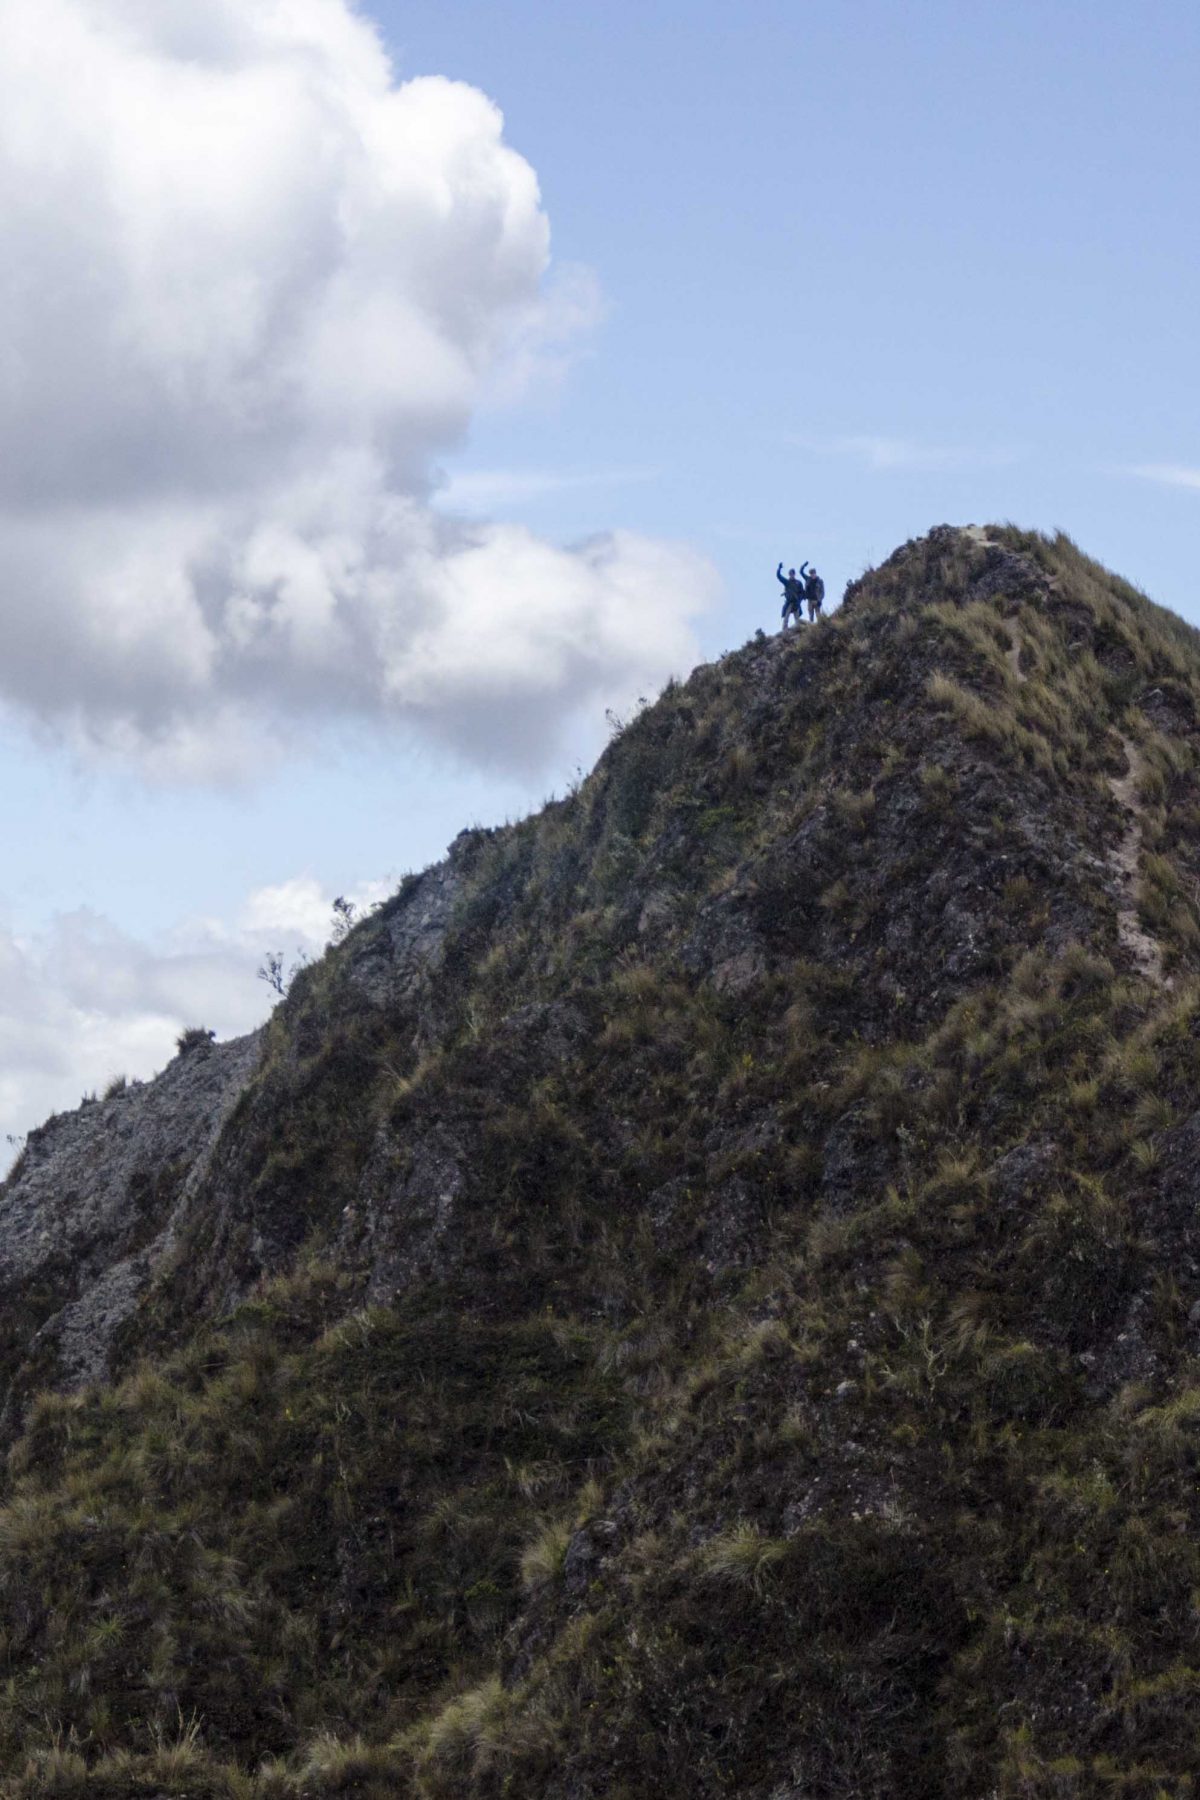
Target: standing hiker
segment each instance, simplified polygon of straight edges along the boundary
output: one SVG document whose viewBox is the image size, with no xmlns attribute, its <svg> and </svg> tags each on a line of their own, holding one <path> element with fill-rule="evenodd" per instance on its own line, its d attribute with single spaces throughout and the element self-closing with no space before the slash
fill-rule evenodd
<svg viewBox="0 0 1200 1800">
<path fill-rule="evenodd" d="M 815 569 L 809 567 L 807 561 L 801 565 L 800 575 L 803 581 L 803 596 L 807 604 L 809 622 L 814 622 L 820 617 L 825 591 L 824 582 Z"/>
<path fill-rule="evenodd" d="M 781 613 L 782 629 L 786 631 L 790 619 L 794 618 L 798 626 L 802 622 L 801 607 L 804 596 L 804 584 L 794 568 L 789 569 L 786 578 L 783 573 L 782 561 L 777 568 L 777 578 L 783 587 L 784 599 Z"/>
</svg>

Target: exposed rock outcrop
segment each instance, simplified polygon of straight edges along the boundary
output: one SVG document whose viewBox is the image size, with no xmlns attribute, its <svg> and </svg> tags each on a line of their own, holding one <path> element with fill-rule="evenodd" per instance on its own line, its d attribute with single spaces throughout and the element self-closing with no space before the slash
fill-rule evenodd
<svg viewBox="0 0 1200 1800">
<path fill-rule="evenodd" d="M 24 1373 L 74 1384 L 104 1378 L 114 1337 L 176 1244 L 178 1227 L 207 1174 L 215 1144 L 258 1065 L 261 1033 L 220 1044 L 201 1044 L 180 1055 L 152 1082 L 123 1084 L 106 1097 L 54 1117 L 29 1136 L 17 1166 L 0 1189 L 0 1299 L 9 1321 L 11 1380 L 27 1355 L 33 1366 Z M 12 1341 L 17 1321 L 25 1342 Z"/>
</svg>

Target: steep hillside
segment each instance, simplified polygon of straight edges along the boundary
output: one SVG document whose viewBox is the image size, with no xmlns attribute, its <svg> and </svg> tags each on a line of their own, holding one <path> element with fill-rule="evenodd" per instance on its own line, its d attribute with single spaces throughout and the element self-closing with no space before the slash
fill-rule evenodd
<svg viewBox="0 0 1200 1800">
<path fill-rule="evenodd" d="M 579 791 L 512 829 L 472 832 L 297 980 L 263 1034 L 233 1046 L 194 1045 L 161 1077 L 45 1126 L 0 1194 L 7 1452 L 0 1532 L 0 1794 L 496 1797 L 634 1800 L 673 1794 L 783 1800 L 1192 1794 L 1200 1769 L 1195 1723 L 1200 1676 L 1200 1167 L 1200 638 L 1058 538 L 938 528 L 853 585 L 835 617 L 788 638 L 759 639 L 669 691 L 621 732 Z"/>
</svg>

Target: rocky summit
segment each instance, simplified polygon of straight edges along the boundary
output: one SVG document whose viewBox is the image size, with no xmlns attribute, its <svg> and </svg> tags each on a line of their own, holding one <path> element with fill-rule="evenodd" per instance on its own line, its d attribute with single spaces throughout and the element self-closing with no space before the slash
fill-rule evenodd
<svg viewBox="0 0 1200 1800">
<path fill-rule="evenodd" d="M 36 1131 L 0 1194 L 4 1455 L 0 1505 L 0 1794 L 315 1800 L 327 1795 L 534 1800 L 1180 1798 L 1200 1785 L 1200 636 L 1057 537 L 941 527 L 853 583 L 833 617 L 702 667 L 623 727 L 579 790 L 512 828 L 472 831 L 299 975 L 260 1034 L 221 1045 L 197 1028 L 155 1082 L 125 1085 Z"/>
</svg>

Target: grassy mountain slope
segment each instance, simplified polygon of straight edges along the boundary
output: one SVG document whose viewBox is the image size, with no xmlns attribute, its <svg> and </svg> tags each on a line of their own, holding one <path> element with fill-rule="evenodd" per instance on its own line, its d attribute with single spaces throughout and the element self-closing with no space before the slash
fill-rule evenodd
<svg viewBox="0 0 1200 1800">
<path fill-rule="evenodd" d="M 39 1341 L 6 1343 L 12 1441 L 0 1504 L 0 1794 L 646 1797 L 1190 1795 L 1197 1775 L 1198 1601 L 1200 894 L 1200 639 L 1061 539 L 939 529 L 852 586 L 839 615 L 794 638 L 756 641 L 669 691 L 623 731 L 576 794 L 514 829 L 472 834 L 296 981 L 106 1356 L 112 1380 L 80 1388 Z"/>
</svg>

